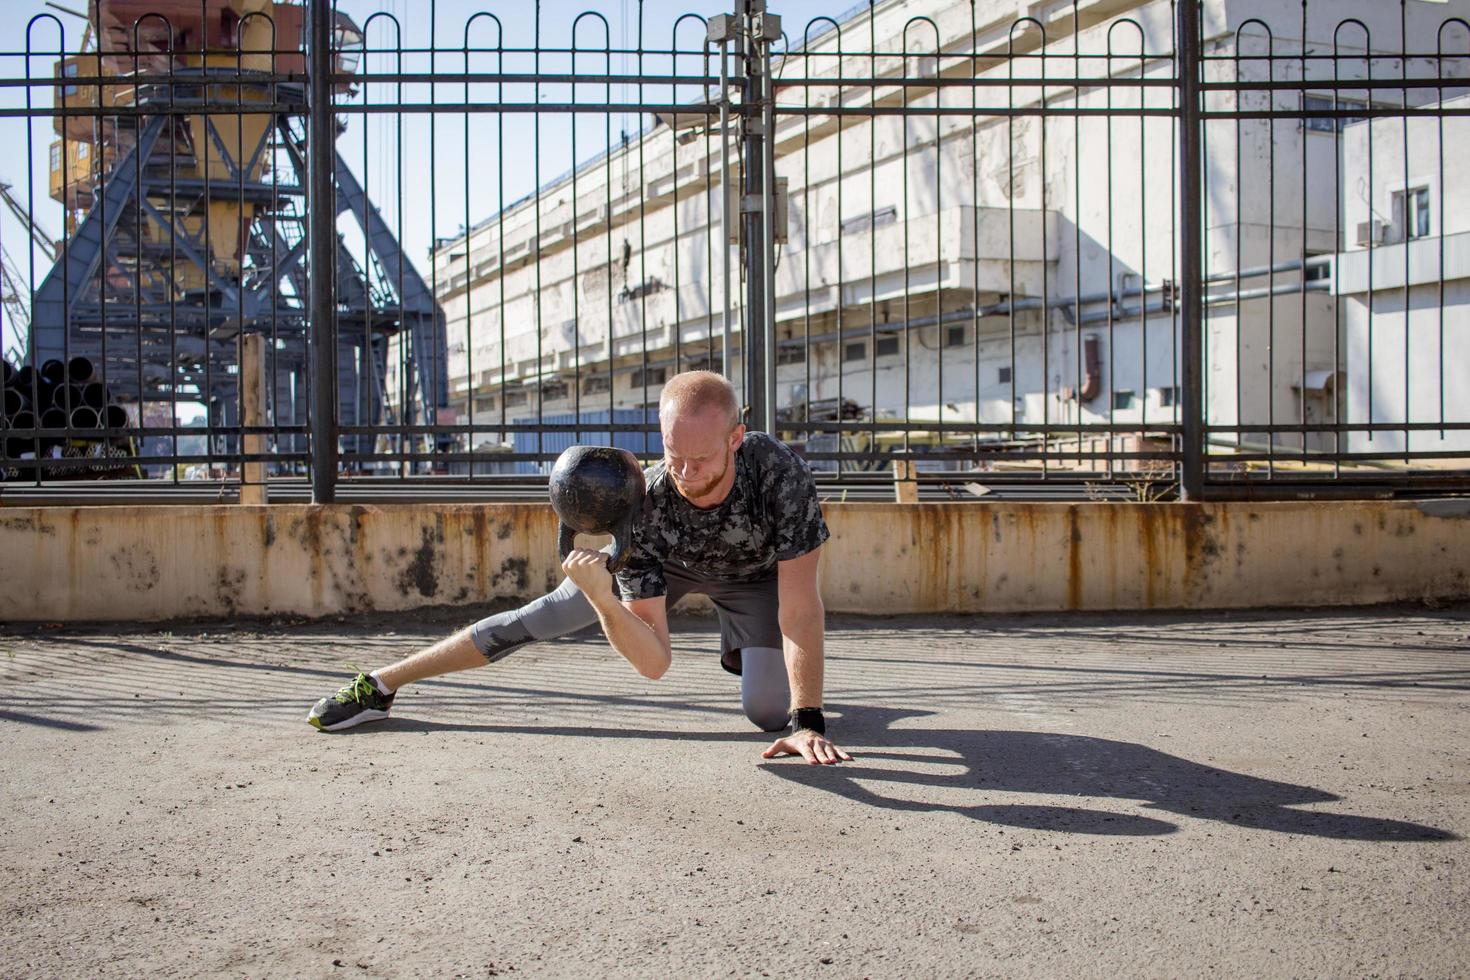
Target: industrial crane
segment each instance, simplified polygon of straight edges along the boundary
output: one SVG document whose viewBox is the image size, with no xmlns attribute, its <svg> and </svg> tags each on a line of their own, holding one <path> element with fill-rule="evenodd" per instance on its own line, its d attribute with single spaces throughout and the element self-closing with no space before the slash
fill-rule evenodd
<svg viewBox="0 0 1470 980">
<path fill-rule="evenodd" d="M 80 355 L 91 360 L 119 400 L 138 402 L 138 415 L 147 417 L 147 403 L 201 402 L 214 425 L 237 426 L 239 335 L 258 332 L 270 338 L 268 411 L 279 426 L 299 426 L 307 422 L 306 146 L 298 109 L 306 99 L 302 84 L 269 80 L 304 72 L 302 4 L 280 0 L 92 0 L 87 9 L 91 47 L 56 63 L 56 139 L 51 148 L 50 193 L 65 208 L 65 235 L 45 279 L 35 288 L 26 361 L 33 364 Z M 378 425 L 389 416 L 385 378 L 390 338 L 397 337 L 415 371 L 397 413 L 404 423 L 434 419 L 448 401 L 444 316 L 431 292 L 339 153 L 335 162 L 336 208 L 358 222 L 369 256 L 360 264 L 345 246 L 338 249 L 338 420 L 344 425 Z M 361 30 L 339 11 L 334 22 L 338 74 L 355 72 L 362 45 Z M 373 439 L 357 435 L 342 440 L 348 452 L 371 452 Z M 304 438 L 284 433 L 277 448 L 301 452 Z M 26 293 L 7 284 L 7 297 Z M 22 311 L 6 299 L 12 318 Z"/>
</svg>

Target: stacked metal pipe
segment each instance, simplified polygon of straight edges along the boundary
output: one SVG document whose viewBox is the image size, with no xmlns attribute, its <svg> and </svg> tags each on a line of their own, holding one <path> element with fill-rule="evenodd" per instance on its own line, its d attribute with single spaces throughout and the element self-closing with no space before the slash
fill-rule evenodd
<svg viewBox="0 0 1470 980">
<path fill-rule="evenodd" d="M 99 455 L 86 450 L 101 447 L 109 439 L 105 431 L 126 428 L 129 424 L 128 412 L 113 400 L 104 380 L 96 374 L 93 363 L 85 357 L 74 357 L 64 362 L 58 359 L 47 360 L 38 367 L 26 364 L 18 368 L 1 359 L 3 404 L 0 414 L 0 429 L 13 430 L 49 429 L 56 430 L 71 429 L 66 435 L 41 436 L 4 434 L 4 456 L 11 467 L 22 460 L 55 455 L 58 448 L 68 447 L 82 452 L 67 452 L 68 456 Z M 0 479 L 6 470 L 0 469 Z"/>
</svg>

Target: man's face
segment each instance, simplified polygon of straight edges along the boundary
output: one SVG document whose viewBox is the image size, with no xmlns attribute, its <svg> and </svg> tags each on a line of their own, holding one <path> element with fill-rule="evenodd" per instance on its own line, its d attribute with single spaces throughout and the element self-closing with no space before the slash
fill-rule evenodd
<svg viewBox="0 0 1470 980">
<path fill-rule="evenodd" d="M 681 495 L 687 499 L 696 500 L 710 494 L 725 477 L 745 433 L 745 425 L 739 424 L 730 429 L 728 416 L 716 408 L 691 415 L 678 415 L 671 413 L 660 420 L 667 471 Z"/>
</svg>

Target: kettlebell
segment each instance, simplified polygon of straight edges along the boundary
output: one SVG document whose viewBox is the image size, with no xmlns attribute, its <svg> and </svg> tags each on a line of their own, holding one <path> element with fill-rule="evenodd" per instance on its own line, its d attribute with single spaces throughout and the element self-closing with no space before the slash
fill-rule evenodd
<svg viewBox="0 0 1470 980">
<path fill-rule="evenodd" d="M 572 446 L 560 454 L 550 475 L 549 484 L 550 503 L 560 520 L 559 551 L 563 561 L 573 548 L 576 533 L 611 534 L 614 540 L 613 550 L 608 559 L 609 571 L 616 572 L 625 564 L 629 555 L 633 525 L 642 504 L 646 490 L 643 474 L 636 457 L 628 450 L 602 446 Z"/>
</svg>

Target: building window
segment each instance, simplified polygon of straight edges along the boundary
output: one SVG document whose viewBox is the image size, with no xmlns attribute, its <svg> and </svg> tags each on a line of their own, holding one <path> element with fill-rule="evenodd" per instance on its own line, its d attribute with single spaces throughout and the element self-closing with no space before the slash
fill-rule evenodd
<svg viewBox="0 0 1470 980">
<path fill-rule="evenodd" d="M 54 144 L 50 149 L 50 168 L 54 171 L 59 171 L 61 167 L 61 148 L 60 144 Z"/>
<path fill-rule="evenodd" d="M 1002 366 L 998 368 L 997 379 L 999 384 L 1010 384 L 1012 380 L 1012 368 L 1009 366 Z"/>
<path fill-rule="evenodd" d="M 1348 98 L 1316 95 L 1304 95 L 1302 104 L 1303 112 L 1321 112 L 1344 111 L 1367 108 L 1366 100 Z M 1344 126 L 1359 121 L 1364 117 L 1309 116 L 1304 118 L 1304 128 L 1309 131 L 1333 133 L 1341 131 Z"/>
<path fill-rule="evenodd" d="M 1161 407 L 1175 407 L 1179 402 L 1179 390 L 1178 386 L 1163 387 L 1159 389 L 1159 399 Z"/>
<path fill-rule="evenodd" d="M 1430 212 L 1429 191 L 1426 186 L 1393 193 L 1393 213 L 1395 227 L 1399 230 L 1401 241 L 1425 237 L 1430 234 Z"/>
<path fill-rule="evenodd" d="M 804 363 L 806 359 L 806 348 L 803 344 L 791 343 L 780 343 L 777 349 L 777 365 L 783 365 Z"/>
<path fill-rule="evenodd" d="M 945 347 L 956 347 L 964 345 L 966 338 L 966 328 L 962 325 L 957 325 L 946 328 L 945 338 Z"/>
<path fill-rule="evenodd" d="M 843 361 L 847 362 L 863 360 L 866 358 L 867 348 L 865 342 L 855 342 L 845 344 L 843 348 Z"/>
<path fill-rule="evenodd" d="M 542 401 L 554 401 L 569 398 L 570 386 L 564 381 L 550 381 L 543 384 L 541 390 Z"/>
<path fill-rule="evenodd" d="M 583 382 L 582 389 L 584 394 L 591 395 L 605 393 L 611 390 L 610 377 L 606 375 L 596 375 L 585 378 Z"/>
<path fill-rule="evenodd" d="M 1133 407 L 1134 392 L 1131 390 L 1116 390 L 1113 394 L 1113 408 L 1116 410 L 1125 410 Z"/>
<path fill-rule="evenodd" d="M 523 390 L 512 390 L 504 392 L 502 399 L 503 407 L 508 408 L 525 405 L 528 401 L 528 394 Z"/>
<path fill-rule="evenodd" d="M 899 340 L 897 335 L 878 336 L 875 341 L 875 356 L 890 356 L 899 354 L 900 345 Z"/>
<path fill-rule="evenodd" d="M 661 385 L 666 382 L 667 374 L 667 369 L 663 367 L 645 369 L 641 368 L 634 371 L 631 377 L 630 387 L 636 389 Z"/>
</svg>

